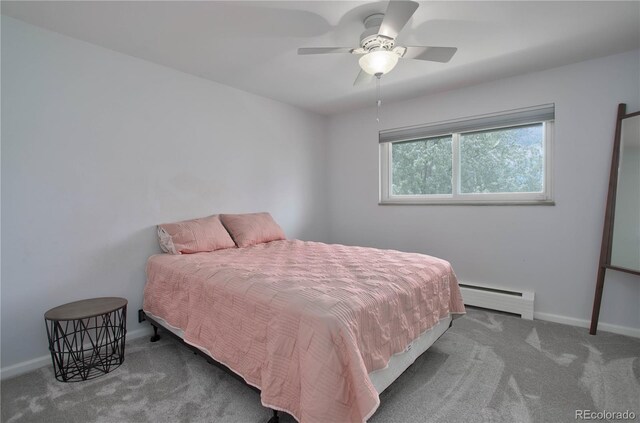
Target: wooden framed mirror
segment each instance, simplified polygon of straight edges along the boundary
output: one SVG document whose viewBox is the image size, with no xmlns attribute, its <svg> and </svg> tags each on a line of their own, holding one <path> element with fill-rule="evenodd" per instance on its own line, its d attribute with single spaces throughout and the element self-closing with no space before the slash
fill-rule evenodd
<svg viewBox="0 0 640 423">
<path fill-rule="evenodd" d="M 590 334 L 596 334 L 606 273 L 607 269 L 640 275 L 640 112 L 626 114 L 626 104 L 619 104 L 615 133 L 609 184 L 600 257 L 590 330 Z"/>
</svg>

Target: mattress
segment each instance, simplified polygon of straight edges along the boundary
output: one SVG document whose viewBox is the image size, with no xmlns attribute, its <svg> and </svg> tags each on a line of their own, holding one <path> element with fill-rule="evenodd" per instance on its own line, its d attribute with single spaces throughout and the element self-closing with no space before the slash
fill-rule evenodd
<svg viewBox="0 0 640 423">
<path fill-rule="evenodd" d="M 447 320 L 465 312 L 455 275 L 449 263 L 440 259 L 420 254 L 290 240 L 283 240 L 247 247 L 187 255 L 155 255 L 148 260 L 143 310 L 152 316 L 162 319 L 167 326 L 178 329 L 186 342 L 199 348 L 243 377 L 247 383 L 260 388 L 262 405 L 287 412 L 302 422 L 338 421 L 345 422 L 362 422 L 372 415 L 379 404 L 379 390 L 387 386 L 373 384 L 371 375 L 391 367 L 397 356 L 412 361 L 417 351 L 411 353 L 424 334 L 436 338 Z"/>
<path fill-rule="evenodd" d="M 452 317 L 448 316 L 433 327 L 424 332 L 416 339 L 409 344 L 404 351 L 395 354 L 390 358 L 386 367 L 369 373 L 369 377 L 376 391 L 380 394 L 387 388 L 419 357 L 430 348 L 449 327 L 452 321 Z M 148 316 L 164 328 L 180 338 L 184 340 L 184 331 L 169 324 L 162 318 L 154 315 L 150 312 L 144 311 Z M 204 347 L 198 346 L 194 346 L 209 355 L 210 355 Z"/>
</svg>

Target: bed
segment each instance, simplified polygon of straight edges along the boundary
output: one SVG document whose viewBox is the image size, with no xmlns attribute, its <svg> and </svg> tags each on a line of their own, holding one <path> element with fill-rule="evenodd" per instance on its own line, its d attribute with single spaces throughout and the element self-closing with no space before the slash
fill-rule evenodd
<svg viewBox="0 0 640 423">
<path fill-rule="evenodd" d="M 300 422 L 364 422 L 373 414 L 379 405 L 379 394 L 444 333 L 454 318 L 465 312 L 455 275 L 449 263 L 444 260 L 421 254 L 293 240 L 278 240 L 246 247 L 183 255 L 157 254 L 148 259 L 143 311 L 155 322 L 242 377 L 246 383 L 259 389 L 263 406 L 289 413 Z"/>
</svg>

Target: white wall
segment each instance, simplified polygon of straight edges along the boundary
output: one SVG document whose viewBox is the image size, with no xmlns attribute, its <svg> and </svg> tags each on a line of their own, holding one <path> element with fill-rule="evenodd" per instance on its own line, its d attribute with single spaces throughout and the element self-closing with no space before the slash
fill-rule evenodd
<svg viewBox="0 0 640 423">
<path fill-rule="evenodd" d="M 326 118 L 299 109 L 50 32 L 2 16 L 2 194 L 1 368 L 48 354 L 43 313 L 51 307 L 77 299 L 102 296 L 121 296 L 129 299 L 129 332 L 142 328 L 136 321 L 136 310 L 141 307 L 146 258 L 158 251 L 154 224 L 222 212 L 271 211 L 289 237 L 326 241 L 325 154 Z"/>
<path fill-rule="evenodd" d="M 332 242 L 390 248 L 431 254 L 450 260 L 461 281 L 486 283 L 535 291 L 537 317 L 584 324 L 590 319 L 599 254 L 617 105 L 621 102 L 627 103 L 629 112 L 640 109 L 640 52 L 636 51 L 396 103 L 382 104 L 380 128 L 376 125 L 374 108 L 334 116 L 329 122 L 330 232 Z M 378 130 L 464 117 L 554 102 L 556 106 L 555 144 L 554 148 L 555 206 L 378 206 Z M 607 276 L 600 322 L 640 329 L 640 281 L 636 276 L 612 272 Z"/>
</svg>

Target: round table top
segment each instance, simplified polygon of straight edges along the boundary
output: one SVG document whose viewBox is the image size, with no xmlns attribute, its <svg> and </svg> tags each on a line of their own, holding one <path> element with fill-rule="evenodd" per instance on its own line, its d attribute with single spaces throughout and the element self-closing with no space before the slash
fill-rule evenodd
<svg viewBox="0 0 640 423">
<path fill-rule="evenodd" d="M 95 298 L 82 300 L 69 303 L 53 308 L 47 311 L 44 316 L 46 320 L 73 320 L 87 318 L 105 314 L 126 306 L 128 302 L 125 298 L 113 297 L 102 297 L 100 298 Z"/>
</svg>

